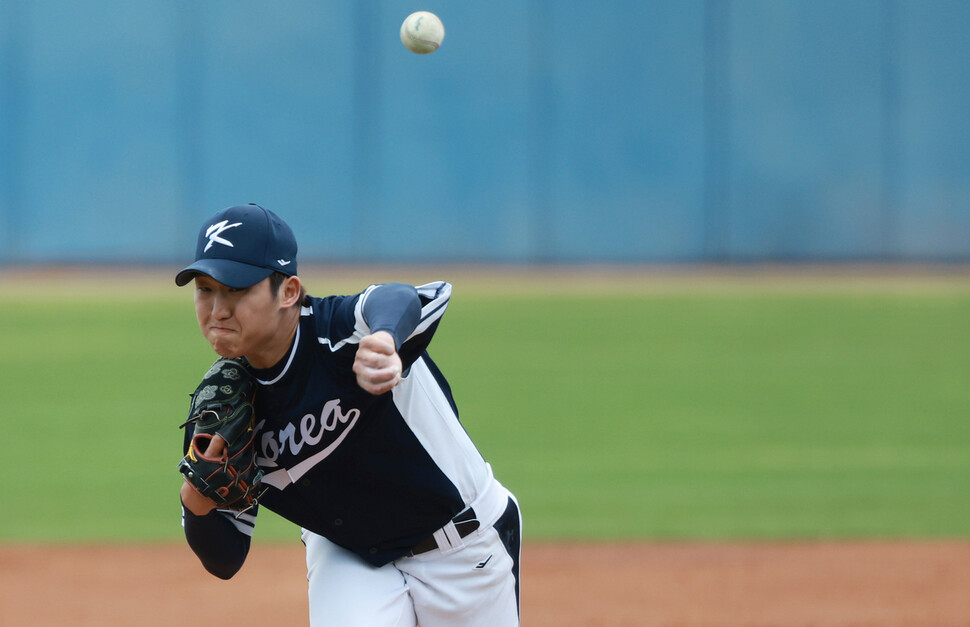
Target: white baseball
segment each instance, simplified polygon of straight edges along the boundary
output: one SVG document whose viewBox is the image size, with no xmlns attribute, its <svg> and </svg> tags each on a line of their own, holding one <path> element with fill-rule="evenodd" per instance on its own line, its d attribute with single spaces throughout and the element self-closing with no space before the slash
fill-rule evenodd
<svg viewBox="0 0 970 627">
<path fill-rule="evenodd" d="M 419 11 L 413 13 L 406 18 L 402 24 L 400 32 L 401 42 L 411 51 L 418 54 L 425 54 L 433 52 L 438 49 L 444 39 L 445 33 L 444 27 L 441 21 L 435 14 L 425 11 Z"/>
</svg>

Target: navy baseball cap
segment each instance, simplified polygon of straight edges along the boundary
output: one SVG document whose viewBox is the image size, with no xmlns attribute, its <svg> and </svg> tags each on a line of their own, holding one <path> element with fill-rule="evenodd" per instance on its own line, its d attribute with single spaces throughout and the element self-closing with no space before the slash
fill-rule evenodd
<svg viewBox="0 0 970 627">
<path fill-rule="evenodd" d="M 205 222 L 199 234 L 196 249 L 195 262 L 180 271 L 175 280 L 177 285 L 184 286 L 200 274 L 208 276 L 227 286 L 238 289 L 249 287 L 261 281 L 276 271 L 291 276 L 297 275 L 297 243 L 291 228 L 276 214 L 255 204 L 230 207 L 219 212 Z"/>
</svg>

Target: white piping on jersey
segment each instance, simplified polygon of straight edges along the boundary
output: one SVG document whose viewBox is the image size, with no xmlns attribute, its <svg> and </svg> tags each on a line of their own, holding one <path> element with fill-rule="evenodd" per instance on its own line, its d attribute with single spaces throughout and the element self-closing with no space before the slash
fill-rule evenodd
<svg viewBox="0 0 970 627">
<path fill-rule="evenodd" d="M 426 331 L 436 320 L 440 319 L 448 305 L 451 293 L 451 285 L 442 281 L 438 281 L 417 287 L 418 293 L 426 298 L 433 299 L 426 305 L 422 309 L 420 322 L 416 328 L 411 334 L 408 339 Z"/>
<path fill-rule="evenodd" d="M 347 344 L 357 344 L 361 338 L 369 333 L 369 329 L 363 319 L 360 307 L 360 303 L 362 299 L 361 298 L 355 308 L 355 323 L 354 334 L 333 344 L 330 338 L 322 337 L 317 338 L 319 343 L 330 348 L 331 352 L 335 352 Z"/>
<path fill-rule="evenodd" d="M 358 343 L 360 338 L 355 333 L 355 335 L 340 341 L 335 344 L 332 344 L 330 338 L 318 337 L 318 342 L 322 345 L 329 346 L 332 353 L 335 352 L 345 345 L 349 343 L 355 344 Z"/>
<path fill-rule="evenodd" d="M 359 298 L 355 306 L 355 317 L 357 321 L 363 320 L 362 312 L 365 303 L 370 294 L 380 285 L 374 284 L 365 289 Z"/>
<path fill-rule="evenodd" d="M 269 381 L 265 381 L 257 378 L 258 382 L 263 385 L 272 385 L 279 381 L 287 371 L 291 364 L 295 356 L 300 337 L 300 327 L 298 323 L 295 336 L 286 364 L 280 374 L 275 378 Z"/>
</svg>

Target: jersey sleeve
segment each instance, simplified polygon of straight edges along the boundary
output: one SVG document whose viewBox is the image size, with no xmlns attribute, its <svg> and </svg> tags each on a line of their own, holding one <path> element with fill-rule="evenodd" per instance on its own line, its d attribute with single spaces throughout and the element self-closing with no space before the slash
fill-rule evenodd
<svg viewBox="0 0 970 627">
<path fill-rule="evenodd" d="M 220 579 L 229 579 L 240 570 L 248 555 L 256 515 L 248 512 L 236 517 L 236 512 L 229 510 L 215 510 L 204 516 L 195 515 L 183 505 L 182 510 L 182 522 L 187 542 L 206 570 Z"/>
<path fill-rule="evenodd" d="M 384 330 L 392 334 L 405 369 L 409 366 L 426 350 L 449 303 L 452 285 L 442 281 L 415 287 L 398 283 L 393 283 L 371 286 L 358 298 L 355 312 L 359 325 L 368 333 Z"/>
</svg>

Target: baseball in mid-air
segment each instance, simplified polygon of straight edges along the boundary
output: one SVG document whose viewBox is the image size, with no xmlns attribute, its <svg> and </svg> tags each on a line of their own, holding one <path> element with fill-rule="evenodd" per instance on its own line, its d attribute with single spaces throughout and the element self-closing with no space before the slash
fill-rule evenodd
<svg viewBox="0 0 970 627">
<path fill-rule="evenodd" d="M 402 24 L 400 32 L 401 42 L 411 51 L 418 54 L 428 54 L 438 49 L 444 39 L 445 33 L 444 27 L 441 21 L 435 14 L 425 11 L 418 11 L 409 15 Z"/>
</svg>

